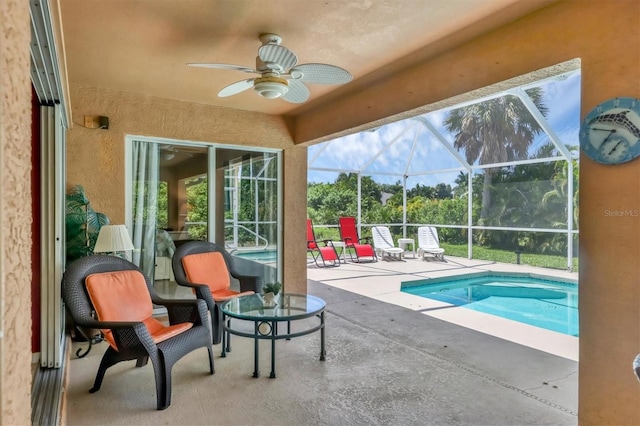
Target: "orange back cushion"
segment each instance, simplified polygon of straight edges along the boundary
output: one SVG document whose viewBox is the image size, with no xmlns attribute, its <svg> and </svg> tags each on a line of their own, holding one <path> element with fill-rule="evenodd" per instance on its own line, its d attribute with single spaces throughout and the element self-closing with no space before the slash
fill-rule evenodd
<svg viewBox="0 0 640 426">
<path fill-rule="evenodd" d="M 230 288 L 230 279 L 226 263 L 222 254 L 218 252 L 208 252 L 206 253 L 193 254 L 183 257 L 182 262 L 185 273 L 189 282 L 197 284 L 204 284 L 208 285 L 212 293 L 216 291 L 223 290 Z"/>
<path fill-rule="evenodd" d="M 86 279 L 86 287 L 90 298 L 93 304 L 99 320 L 104 321 L 144 321 L 153 315 L 153 307 L 144 276 L 139 271 L 117 271 L 89 275 Z"/>
</svg>

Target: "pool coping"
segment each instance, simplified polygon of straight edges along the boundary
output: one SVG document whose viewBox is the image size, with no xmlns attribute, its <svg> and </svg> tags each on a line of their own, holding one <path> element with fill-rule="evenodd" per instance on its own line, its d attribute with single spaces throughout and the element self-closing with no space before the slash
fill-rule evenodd
<svg viewBox="0 0 640 426">
<path fill-rule="evenodd" d="M 401 289 L 403 288 L 426 285 L 436 285 L 442 282 L 451 282 L 462 281 L 468 279 L 487 277 L 491 277 L 510 278 L 526 279 L 527 278 L 556 283 L 569 284 L 578 286 L 578 280 L 571 279 L 562 277 L 558 277 L 550 275 L 544 275 L 539 273 L 523 272 L 489 271 L 482 271 L 463 274 L 459 274 L 454 276 L 430 277 L 401 282 Z"/>
</svg>

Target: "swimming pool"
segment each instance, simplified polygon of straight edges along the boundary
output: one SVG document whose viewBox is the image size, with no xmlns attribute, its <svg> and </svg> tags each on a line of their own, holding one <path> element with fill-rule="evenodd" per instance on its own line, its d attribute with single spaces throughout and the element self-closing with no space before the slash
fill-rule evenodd
<svg viewBox="0 0 640 426">
<path fill-rule="evenodd" d="M 277 262 L 277 251 L 273 250 L 259 250 L 257 251 L 237 251 L 233 253 L 233 255 L 247 259 L 251 260 L 265 263 L 270 262 Z"/>
<path fill-rule="evenodd" d="M 576 282 L 556 280 L 528 274 L 510 274 L 506 275 L 491 273 L 493 274 L 473 274 L 454 278 L 422 280 L 402 283 L 401 291 L 406 293 L 497 316 L 576 337 L 579 335 L 578 322 L 578 286 Z"/>
</svg>

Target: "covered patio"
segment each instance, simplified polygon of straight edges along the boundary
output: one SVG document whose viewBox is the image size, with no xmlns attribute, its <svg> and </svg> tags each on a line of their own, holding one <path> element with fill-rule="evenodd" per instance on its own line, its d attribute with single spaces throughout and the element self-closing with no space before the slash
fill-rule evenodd
<svg viewBox="0 0 640 426">
<path fill-rule="evenodd" d="M 579 117 L 584 117 L 598 105 L 617 96 L 639 98 L 640 37 L 621 38 L 612 28 L 631 28 L 637 36 L 640 1 L 496 0 L 488 10 L 485 1 L 474 0 L 479 21 L 456 19 L 456 25 L 427 9 L 423 15 L 394 1 L 334 3 L 273 1 L 273 9 L 251 0 L 245 14 L 224 14 L 202 2 L 136 2 L 138 7 L 122 8 L 115 2 L 8 0 L 2 6 L 3 103 L 0 135 L 2 248 L 0 353 L 2 424 L 28 424 L 44 408 L 32 381 L 33 365 L 48 376 L 74 372 L 69 389 L 56 382 L 48 394 L 72 395 L 66 402 L 94 410 L 79 422 L 105 424 L 143 411 L 134 383 L 115 382 L 110 394 L 88 395 L 82 381 L 82 395 L 77 394 L 76 371 L 59 362 L 72 352 L 64 352 L 59 285 L 64 266 L 63 185 L 83 184 L 96 208 L 117 224 L 126 222 L 125 138 L 132 135 L 278 150 L 283 158 L 281 195 L 287 208 L 280 219 L 283 280 L 293 284 L 288 290 L 318 292 L 314 279 L 307 281 L 304 244 L 308 147 L 529 82 L 529 75 L 579 58 L 582 73 Z M 138 423 L 185 423 L 192 412 L 207 412 L 206 422 L 213 422 L 213 408 L 231 408 L 238 421 L 268 416 L 271 423 L 280 422 L 286 410 L 307 407 L 291 423 L 307 414 L 308 423 L 387 422 L 410 406 L 419 410 L 422 423 L 522 423 L 522 418 L 549 424 L 565 424 L 565 418 L 541 419 L 540 403 L 564 377 L 575 377 L 575 369 L 552 369 L 543 362 L 551 357 L 574 366 L 575 362 L 485 335 L 411 310 L 333 287 L 326 287 L 332 323 L 341 323 L 350 310 L 358 311 L 340 338 L 330 342 L 334 356 L 344 360 L 336 374 L 326 375 L 340 383 L 312 380 L 316 349 L 307 351 L 310 375 L 297 376 L 293 383 L 308 382 L 308 389 L 293 388 L 278 396 L 267 387 L 286 382 L 263 380 L 253 391 L 246 381 L 226 381 L 224 374 L 239 375 L 219 361 L 220 391 L 231 394 L 235 383 L 249 392 L 234 403 L 177 375 L 175 392 L 190 412 L 158 413 Z M 631 367 L 640 343 L 638 298 L 640 210 L 640 160 L 610 167 L 580 154 L 580 283 L 583 290 L 580 305 L 579 424 L 640 424 L 640 387 Z M 206 60 L 250 65 L 257 49 L 255 36 L 266 27 L 285 30 L 286 41 L 304 62 L 318 60 L 347 67 L 358 78 L 338 92 L 316 91 L 313 101 L 297 107 L 254 97 L 252 92 L 218 101 L 215 91 L 238 77 L 231 74 L 215 79 L 204 69 L 198 86 L 185 62 Z M 43 50 L 66 51 L 68 60 L 53 57 L 54 72 L 36 72 L 30 65 L 34 17 L 29 6 L 52 6 L 54 13 Z M 38 98 L 33 87 L 42 75 L 59 81 L 51 88 L 64 96 Z M 499 356 L 492 350 L 505 342 L 515 351 L 532 351 L 531 358 Z M 407 19 L 415 21 L 414 33 L 431 41 L 425 44 L 400 30 Z M 353 394 L 362 398 L 358 418 L 348 417 Z M 191 404 L 184 386 L 205 395 L 205 402 Z M 424 18 L 451 30 L 434 37 Z M 411 316 L 411 321 L 379 314 L 387 309 Z M 303 24 L 291 4 L 296 3 L 313 25 Z M 552 410 L 574 413 L 565 403 L 551 403 Z M 334 45 L 340 57 L 327 56 L 320 48 Z M 425 364 L 443 374 L 416 374 Z M 152 74 L 160 77 L 154 90 L 145 90 Z M 186 4 L 194 6 L 191 13 L 171 13 L 170 4 L 183 12 Z M 351 340 L 361 334 L 370 337 L 370 346 Z M 150 59 L 166 59 L 168 67 L 154 67 Z M 367 395 L 380 394 L 387 385 L 386 399 L 367 399 Z M 58 150 L 43 162 L 44 146 Z M 109 128 L 95 121 L 86 118 L 109 118 Z M 109 396 L 136 407 L 110 404 Z M 246 402 L 255 395 L 254 410 L 246 411 Z M 212 46 L 235 53 L 223 58 Z M 103 74 L 124 84 L 92 78 Z M 453 373 L 440 367 L 442 361 L 456 367 Z M 371 383 L 365 379 L 382 372 L 381 380 Z M 364 52 L 377 61 L 372 63 L 355 54 Z M 383 403 L 396 396 L 407 396 L 401 402 Z M 407 383 L 390 381 L 399 375 L 408 378 Z M 187 84 L 196 96 L 184 98 Z M 57 234 L 41 234 L 56 224 Z M 53 318 L 40 315 L 50 305 Z M 612 211 L 631 212 L 624 216 L 610 215 Z M 418 390 L 414 380 L 430 385 Z M 363 4 L 379 9 L 381 13 L 362 8 Z M 467 361 L 485 360 L 489 366 Z"/>
<path fill-rule="evenodd" d="M 111 368 L 99 393 L 88 394 L 104 345 L 99 344 L 87 359 L 71 359 L 66 396 L 67 424 L 92 424 L 98 419 L 101 424 L 265 424 L 491 424 L 495 425 L 536 424 L 577 425 L 577 360 L 565 355 L 553 354 L 549 347 L 537 349 L 516 339 L 525 337 L 517 326 L 509 337 L 478 331 L 429 314 L 399 293 L 399 283 L 404 280 L 458 274 L 484 270 L 513 271 L 514 266 L 447 257 L 445 262 L 431 262 L 408 258 L 405 262 L 347 263 L 335 268 L 319 268 L 308 264 L 308 292 L 327 301 L 327 361 L 318 361 L 319 336 L 315 334 L 277 343 L 278 378 L 269 380 L 267 373 L 256 379 L 251 377 L 253 345 L 250 339 L 234 338 L 232 353 L 221 359 L 216 346 L 216 375 L 207 375 L 205 352 L 196 351 L 175 366 L 173 378 L 173 404 L 168 410 L 155 411 L 153 375 L 151 368 L 136 369 L 131 362 Z M 264 341 L 260 362 L 265 373 L 271 357 Z M 518 272 L 543 272 L 520 264 Z M 247 401 L 259 402 L 247 410 Z M 576 275 L 555 271 L 565 277 Z"/>
</svg>

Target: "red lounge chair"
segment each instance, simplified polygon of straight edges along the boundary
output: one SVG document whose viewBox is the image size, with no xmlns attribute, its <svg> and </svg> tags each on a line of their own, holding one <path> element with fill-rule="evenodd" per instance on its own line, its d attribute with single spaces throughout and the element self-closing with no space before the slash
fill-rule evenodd
<svg viewBox="0 0 640 426">
<path fill-rule="evenodd" d="M 339 220 L 339 228 L 342 241 L 345 243 L 345 249 L 354 249 L 348 251 L 352 261 L 360 262 L 365 260 L 361 258 L 370 258 L 369 261 L 377 261 L 377 257 L 369 238 L 359 239 L 358 232 L 356 226 L 356 222 L 354 217 L 341 217 Z M 356 258 L 354 259 L 354 253 Z"/>
<path fill-rule="evenodd" d="M 339 266 L 340 263 L 337 251 L 330 240 L 321 240 L 321 245 L 316 241 L 314 233 L 311 219 L 307 219 L 307 249 L 309 253 L 311 253 L 313 259 L 317 266 Z M 322 259 L 322 265 L 318 264 L 318 259 Z"/>
</svg>

